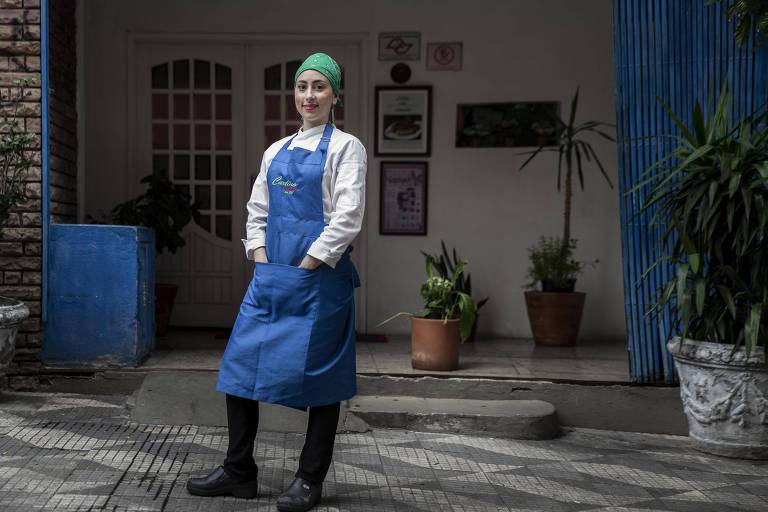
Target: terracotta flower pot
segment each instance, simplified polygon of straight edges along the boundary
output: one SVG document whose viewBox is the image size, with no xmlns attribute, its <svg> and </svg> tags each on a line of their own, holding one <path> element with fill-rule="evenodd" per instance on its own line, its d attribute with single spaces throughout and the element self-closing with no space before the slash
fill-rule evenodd
<svg viewBox="0 0 768 512">
<path fill-rule="evenodd" d="M 411 353 L 412 357 L 412 367 L 415 369 L 445 371 L 458 370 L 459 346 L 460 342 L 459 325 L 459 319 L 450 320 L 446 323 L 439 319 L 427 319 L 414 317 L 412 317 L 412 335 L 411 339 L 412 345 Z"/>
<path fill-rule="evenodd" d="M 176 295 L 178 290 L 178 286 L 174 284 L 155 283 L 155 294 L 156 298 L 155 305 L 156 335 L 162 336 L 166 335 L 174 304 Z"/>
<path fill-rule="evenodd" d="M 576 345 L 586 294 L 582 292 L 530 292 L 525 292 L 528 315 L 535 343 L 548 346 L 571 346 Z"/>
</svg>

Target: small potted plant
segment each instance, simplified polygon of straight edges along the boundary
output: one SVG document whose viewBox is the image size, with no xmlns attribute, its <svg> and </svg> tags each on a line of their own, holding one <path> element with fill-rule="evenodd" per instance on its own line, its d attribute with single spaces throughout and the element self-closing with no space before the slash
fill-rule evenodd
<svg viewBox="0 0 768 512">
<path fill-rule="evenodd" d="M 537 149 L 522 153 L 530 155 L 518 169 L 523 170 L 538 154 L 550 152 L 558 154 L 557 181 L 557 190 L 560 191 L 564 163 L 564 212 L 563 233 L 561 237 L 545 239 L 530 250 L 533 271 L 545 280 L 533 278 L 542 284 L 541 292 L 526 291 L 526 302 L 534 338 L 539 343 L 550 345 L 573 345 L 576 341 L 586 294 L 574 292 L 576 279 L 583 267 L 571 258 L 577 241 L 571 237 L 571 215 L 573 191 L 573 174 L 577 175 L 582 191 L 584 187 L 583 161 L 594 162 L 610 187 L 614 187 L 591 143 L 582 136 L 592 134 L 614 142 L 615 138 L 601 129 L 614 125 L 596 121 L 576 122 L 579 93 L 578 87 L 571 102 L 571 110 L 567 121 L 555 115 L 551 120 L 554 127 L 555 144 L 550 146 L 540 145 Z M 540 271 L 543 264 L 551 270 L 547 273 Z M 546 327 L 548 333 L 545 338 L 542 332 Z M 549 285 L 555 283 L 557 289 L 552 289 Z M 559 242 L 559 255 L 556 246 Z"/>
<path fill-rule="evenodd" d="M 30 155 L 34 152 L 35 141 L 34 134 L 22 130 L 23 123 L 18 114 L 24 100 L 26 88 L 33 84 L 32 79 L 21 79 L 12 81 L 12 87 L 0 95 L 0 227 L 5 227 L 11 216 L 11 210 L 19 203 L 26 199 L 24 179 L 28 171 L 35 163 Z M 18 299 L 0 296 L 0 375 L 4 375 L 15 353 L 15 340 L 18 329 L 22 323 L 30 314 L 28 306 Z"/>
<path fill-rule="evenodd" d="M 141 179 L 141 183 L 149 185 L 146 191 L 135 198 L 116 205 L 108 215 L 102 215 L 101 219 L 88 218 L 92 222 L 151 227 L 155 232 L 156 252 L 159 256 L 165 249 L 174 253 L 186 243 L 181 234 L 185 226 L 194 218 L 198 218 L 199 212 L 196 203 L 192 203 L 188 190 L 175 187 L 167 177 L 155 174 L 151 174 Z M 156 334 L 161 336 L 166 334 L 178 288 L 176 284 L 164 283 L 156 283 L 155 288 L 156 302 Z"/>
<path fill-rule="evenodd" d="M 680 382 L 680 393 L 694 447 L 707 452 L 725 456 L 761 459 L 768 458 L 768 286 L 768 115 L 765 110 L 734 124 L 727 119 L 731 106 L 730 96 L 724 91 L 715 107 L 706 115 L 698 103 L 694 106 L 691 124 L 687 125 L 664 103 L 664 108 L 679 129 L 672 151 L 648 169 L 647 178 L 627 193 L 634 194 L 643 189 L 650 191 L 641 211 L 652 215 L 651 223 L 662 224 L 661 257 L 645 272 L 650 274 L 658 265 L 671 265 L 670 278 L 661 290 L 649 312 L 671 320 L 672 332 L 667 348 L 673 356 Z"/>
<path fill-rule="evenodd" d="M 577 243 L 573 238 L 563 251 L 562 241 L 556 237 L 541 237 L 537 245 L 529 248 L 530 266 L 528 272 L 529 282 L 526 287 L 525 297 L 529 319 L 535 343 L 540 345 L 571 346 L 576 343 L 585 300 L 585 294 L 574 290 L 577 277 L 583 270 L 585 263 L 573 259 L 573 252 Z M 535 291 L 540 284 L 541 291 Z"/>
<path fill-rule="evenodd" d="M 433 267 L 439 276 L 445 279 L 451 279 L 457 266 L 461 260 L 458 258 L 456 249 L 452 249 L 452 260 L 449 256 L 445 243 L 441 239 L 441 244 L 442 254 L 436 255 L 431 255 L 423 251 L 420 251 L 424 257 L 431 261 Z M 471 277 L 468 272 L 462 272 L 459 276 L 456 285 L 456 290 L 465 293 L 470 296 L 472 295 L 472 288 Z M 489 296 L 476 303 L 477 313 L 470 334 L 465 342 L 474 342 L 476 337 L 480 309 L 488 302 Z"/>
<path fill-rule="evenodd" d="M 416 369 L 444 371 L 458 370 L 459 347 L 470 335 L 477 313 L 477 305 L 470 295 L 457 289 L 457 285 L 464 271 L 466 261 L 460 260 L 454 267 L 450 279 L 435 275 L 433 259 L 426 254 L 427 281 L 422 284 L 420 292 L 425 302 L 425 308 L 417 313 L 401 312 L 378 324 L 380 326 L 402 315 L 410 316 L 412 321 L 411 342 L 412 367 Z"/>
</svg>

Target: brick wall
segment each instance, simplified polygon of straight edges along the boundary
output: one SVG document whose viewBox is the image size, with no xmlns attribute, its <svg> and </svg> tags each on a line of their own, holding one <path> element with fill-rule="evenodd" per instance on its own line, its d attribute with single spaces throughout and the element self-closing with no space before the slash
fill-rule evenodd
<svg viewBox="0 0 768 512">
<path fill-rule="evenodd" d="M 27 77 L 36 79 L 36 86 L 25 91 L 25 107 L 20 113 L 26 129 L 37 134 L 33 157 L 36 164 L 25 177 L 27 200 L 15 208 L 8 223 L 0 233 L 0 294 L 25 300 L 30 309 L 30 318 L 21 326 L 16 342 L 16 355 L 8 373 L 8 384 L 15 389 L 35 388 L 39 382 L 37 374 L 41 366 L 38 356 L 41 345 L 40 303 L 42 283 L 41 135 L 41 89 L 40 4 L 39 0 L 0 0 L 0 93 L 7 94 L 9 85 L 17 78 Z M 76 159 L 77 153 L 76 124 L 76 43 L 75 0 L 51 0 L 49 4 L 50 62 L 50 150 L 51 222 L 72 222 L 76 220 Z"/>
<path fill-rule="evenodd" d="M 49 0 L 49 28 L 50 40 L 49 49 L 50 89 L 49 104 L 50 126 L 50 204 L 51 222 L 60 223 L 77 223 L 77 122 L 76 99 L 76 35 L 75 0 Z"/>
</svg>

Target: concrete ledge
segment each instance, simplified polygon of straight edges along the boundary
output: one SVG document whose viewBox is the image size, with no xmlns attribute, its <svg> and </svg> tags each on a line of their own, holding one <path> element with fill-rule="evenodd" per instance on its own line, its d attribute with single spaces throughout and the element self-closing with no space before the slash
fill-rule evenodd
<svg viewBox="0 0 768 512">
<path fill-rule="evenodd" d="M 202 372 L 181 371 L 177 372 L 153 372 L 148 374 L 135 395 L 131 416 L 134 422 L 149 424 L 220 426 L 227 426 L 226 404 L 225 396 L 215 391 L 217 372 Z M 308 413 L 302 411 L 274 404 L 259 403 L 259 431 L 306 433 Z M 346 402 L 342 404 L 337 432 L 364 432 L 370 428 L 361 419 L 347 414 L 348 406 Z"/>
<path fill-rule="evenodd" d="M 457 433 L 472 435 L 483 435 L 528 440 L 551 439 L 557 436 L 559 431 L 556 411 L 553 405 L 539 400 L 483 400 L 426 398 L 407 396 L 357 396 L 349 401 L 350 413 L 361 418 L 372 427 L 410 429 L 419 431 Z"/>
<path fill-rule="evenodd" d="M 564 426 L 662 434 L 688 435 L 688 428 L 681 403 L 679 386 L 662 386 L 573 383 L 525 380 L 466 378 L 371 376 L 358 375 L 358 396 L 363 395 L 417 396 L 425 398 L 446 398 L 496 400 L 541 400 L 553 404 L 557 411 L 559 423 Z"/>
</svg>

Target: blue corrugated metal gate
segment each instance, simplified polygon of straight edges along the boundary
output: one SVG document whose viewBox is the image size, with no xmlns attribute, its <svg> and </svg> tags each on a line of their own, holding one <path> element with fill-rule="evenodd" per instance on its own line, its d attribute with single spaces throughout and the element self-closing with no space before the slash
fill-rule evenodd
<svg viewBox="0 0 768 512">
<path fill-rule="evenodd" d="M 632 380 L 641 383 L 674 383 L 677 379 L 671 357 L 665 349 L 670 327 L 665 319 L 655 320 L 645 316 L 645 312 L 662 283 L 668 279 L 670 268 L 658 268 L 644 280 L 639 279 L 647 267 L 659 256 L 658 237 L 660 228 L 649 226 L 650 215 L 638 215 L 644 196 L 642 191 L 631 195 L 623 194 L 637 183 L 642 172 L 670 150 L 669 140 L 652 136 L 673 133 L 671 120 L 664 114 L 656 96 L 661 97 L 687 123 L 697 99 L 705 104 L 709 98 L 715 98 L 726 83 L 734 98 L 733 115 L 751 112 L 766 101 L 768 48 L 754 49 L 751 41 L 744 49 L 737 46 L 725 12 L 730 2 L 708 6 L 706 0 L 613 0 L 613 28 L 615 63 L 615 97 L 619 158 L 619 173 L 626 315 Z"/>
</svg>

